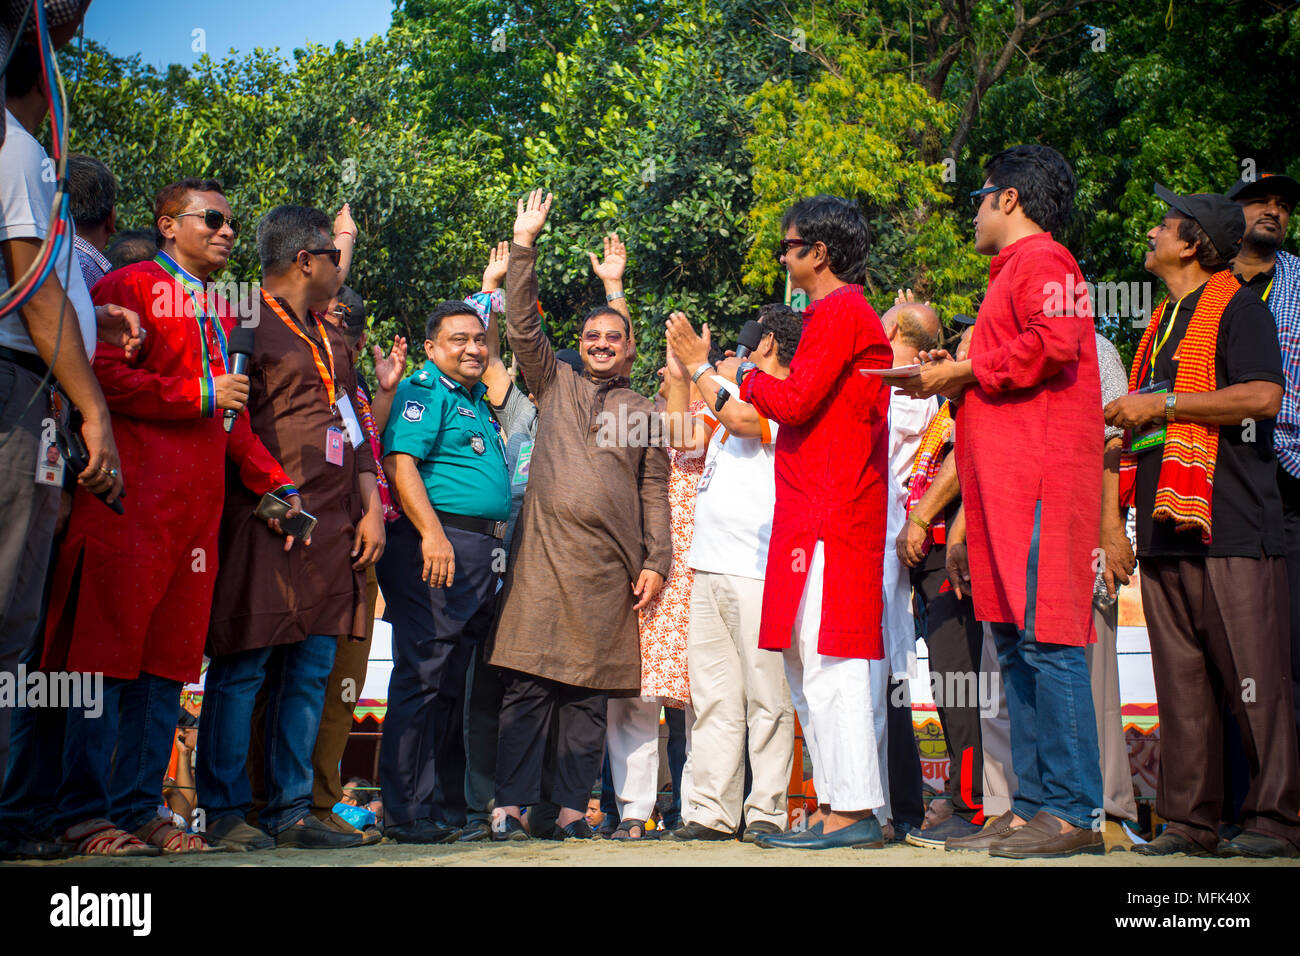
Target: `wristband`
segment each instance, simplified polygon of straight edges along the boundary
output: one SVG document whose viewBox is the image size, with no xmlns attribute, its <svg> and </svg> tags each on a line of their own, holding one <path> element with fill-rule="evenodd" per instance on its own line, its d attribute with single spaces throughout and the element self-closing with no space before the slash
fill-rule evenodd
<svg viewBox="0 0 1300 956">
<path fill-rule="evenodd" d="M 1166 423 L 1173 423 L 1177 420 L 1175 416 L 1176 410 L 1176 394 L 1171 392 L 1166 396 L 1165 403 L 1165 417 Z"/>
<path fill-rule="evenodd" d="M 908 520 L 916 525 L 926 532 L 930 532 L 931 524 L 922 520 L 914 514 L 908 514 Z"/>
<path fill-rule="evenodd" d="M 606 295 L 606 300 L 607 304 L 611 303 L 616 300 L 621 298 L 625 298 L 625 294 L 622 290 L 615 293 Z"/>
<path fill-rule="evenodd" d="M 358 235 L 357 231 L 342 230 L 335 236 L 349 235 L 353 238 L 354 242 L 357 240 Z"/>
<path fill-rule="evenodd" d="M 746 375 L 758 369 L 756 364 L 745 360 L 737 369 L 735 381 L 738 388 L 743 386 L 743 382 Z"/>
<path fill-rule="evenodd" d="M 698 367 L 692 375 L 691 382 L 697 384 L 699 379 L 705 372 L 713 369 L 714 367 L 711 363 L 705 362 Z"/>
</svg>

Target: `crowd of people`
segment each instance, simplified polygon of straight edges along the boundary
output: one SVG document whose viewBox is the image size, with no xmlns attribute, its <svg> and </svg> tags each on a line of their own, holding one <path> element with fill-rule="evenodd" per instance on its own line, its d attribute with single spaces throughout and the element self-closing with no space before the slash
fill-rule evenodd
<svg viewBox="0 0 1300 956">
<path fill-rule="evenodd" d="M 1144 266 L 1165 288 L 1126 376 L 1115 347 L 1097 332 L 1082 270 L 1057 235 L 1073 210 L 1075 173 L 1055 149 L 1018 145 L 992 156 L 973 194 L 975 249 L 992 260 L 977 315 L 947 317 L 906 290 L 879 316 L 865 296 L 870 231 L 857 202 L 820 194 L 791 204 L 775 254 L 809 307 L 764 304 L 731 351 L 681 311 L 666 318 L 659 392 L 649 398 L 630 388 L 637 349 L 624 281 L 628 252 L 615 233 L 589 261 L 605 297 L 581 317 L 576 348 L 559 348 L 544 326 L 537 266 L 554 197 L 539 188 L 518 201 L 511 240 L 490 249 L 479 293 L 430 308 L 420 360 L 408 364 L 407 340 L 369 344 L 364 301 L 345 284 L 359 236 L 350 212 L 281 204 L 256 223 L 260 280 L 239 298 L 218 283 L 244 226 L 214 178 L 180 178 L 157 191 L 150 231 L 118 232 L 115 176 L 99 159 L 71 156 L 67 176 L 79 268 L 58 268 L 22 307 L 0 318 L 0 669 L 101 674 L 97 706 L 0 707 L 0 855 L 48 858 L 548 839 L 743 841 L 768 849 L 880 848 L 889 842 L 1023 859 L 1105 852 L 1270 857 L 1300 854 L 1300 407 L 1300 262 L 1281 249 L 1300 184 L 1283 174 L 1239 182 L 1225 195 L 1156 193 L 1169 209 L 1150 230 Z M 18 48 L 6 73 L 6 134 L 0 152 L 0 249 L 11 286 L 38 256 L 56 195 L 37 136 L 45 106 L 37 60 Z M 1159 833 L 1134 841 L 1138 816 L 1119 711 L 1116 592 L 1139 573 L 1160 710 Z M 382 594 L 394 652 L 375 786 L 340 774 Z M 925 638 L 951 768 L 946 791 L 926 806 L 905 681 L 917 675 L 917 638 Z M 798 731 L 811 762 L 816 811 L 792 818 L 788 801 Z M 656 830 L 661 712 L 668 714 L 674 817 Z M 182 686 L 199 679 L 206 658 L 201 716 L 176 725 Z M 609 810 L 593 829 L 593 789 Z"/>
</svg>

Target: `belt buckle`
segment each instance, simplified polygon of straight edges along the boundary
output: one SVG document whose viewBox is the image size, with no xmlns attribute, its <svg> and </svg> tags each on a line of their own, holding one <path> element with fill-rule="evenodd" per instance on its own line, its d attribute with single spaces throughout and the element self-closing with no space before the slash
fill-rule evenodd
<svg viewBox="0 0 1300 956">
<path fill-rule="evenodd" d="M 504 521 L 496 521 L 494 524 L 492 533 L 495 538 L 500 539 L 504 539 L 508 522 Z"/>
</svg>

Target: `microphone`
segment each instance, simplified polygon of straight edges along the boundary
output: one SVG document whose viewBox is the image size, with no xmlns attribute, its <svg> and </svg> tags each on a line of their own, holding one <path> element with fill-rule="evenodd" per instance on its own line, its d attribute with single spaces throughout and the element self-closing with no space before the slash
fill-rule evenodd
<svg viewBox="0 0 1300 956">
<path fill-rule="evenodd" d="M 246 375 L 254 345 L 254 328 L 240 324 L 232 331 L 228 340 L 228 352 L 231 358 L 230 373 L 238 375 Z M 228 434 L 231 430 L 239 411 L 233 409 L 225 409 L 223 427 Z"/>
<path fill-rule="evenodd" d="M 759 345 L 766 332 L 761 323 L 755 320 L 748 320 L 742 328 L 737 340 L 736 357 L 743 360 Z M 731 396 L 730 392 L 724 389 L 720 389 L 716 400 L 715 411 L 719 412 Z"/>
</svg>

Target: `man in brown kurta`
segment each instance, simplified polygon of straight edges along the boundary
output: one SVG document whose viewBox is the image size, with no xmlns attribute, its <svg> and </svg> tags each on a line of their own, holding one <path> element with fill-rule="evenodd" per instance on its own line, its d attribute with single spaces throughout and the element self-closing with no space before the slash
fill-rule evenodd
<svg viewBox="0 0 1300 956">
<path fill-rule="evenodd" d="M 600 771 L 608 695 L 639 693 L 641 675 L 636 611 L 651 600 L 668 574 L 671 557 L 666 452 L 650 445 L 654 408 L 621 373 L 631 337 L 626 318 L 608 306 L 593 311 L 584 322 L 580 348 L 585 375 L 558 361 L 541 327 L 533 244 L 548 214 L 552 198 L 538 190 L 519 203 L 507 275 L 506 314 L 510 345 L 539 407 L 539 426 L 489 663 L 504 670 L 506 689 L 500 713 L 494 839 L 525 839 L 519 807 L 539 802 L 543 760 L 549 743 L 555 751 L 555 777 L 550 794 L 561 808 L 557 824 L 568 836 L 591 836 L 583 817 L 591 789 Z"/>
<path fill-rule="evenodd" d="M 343 335 L 318 315 L 338 287 L 338 257 L 324 212 L 286 205 L 268 213 L 257 230 L 264 285 L 252 314 L 257 317 L 247 410 L 253 431 L 280 461 L 301 492 L 302 508 L 318 519 L 304 546 L 292 548 L 256 518 L 257 497 L 228 487 L 219 538 L 221 560 L 208 635 L 209 666 L 206 677 L 198 752 L 197 784 L 211 843 L 236 849 L 259 849 L 275 845 L 325 848 L 358 845 L 362 836 L 335 832 L 312 816 L 312 751 L 339 634 L 365 639 L 365 570 L 383 550 L 384 530 L 373 456 L 350 399 L 357 387 Z M 265 777 L 267 804 L 258 821 L 275 839 L 243 822 L 253 803 L 246 765 L 255 699 L 266 681 Z"/>
</svg>

